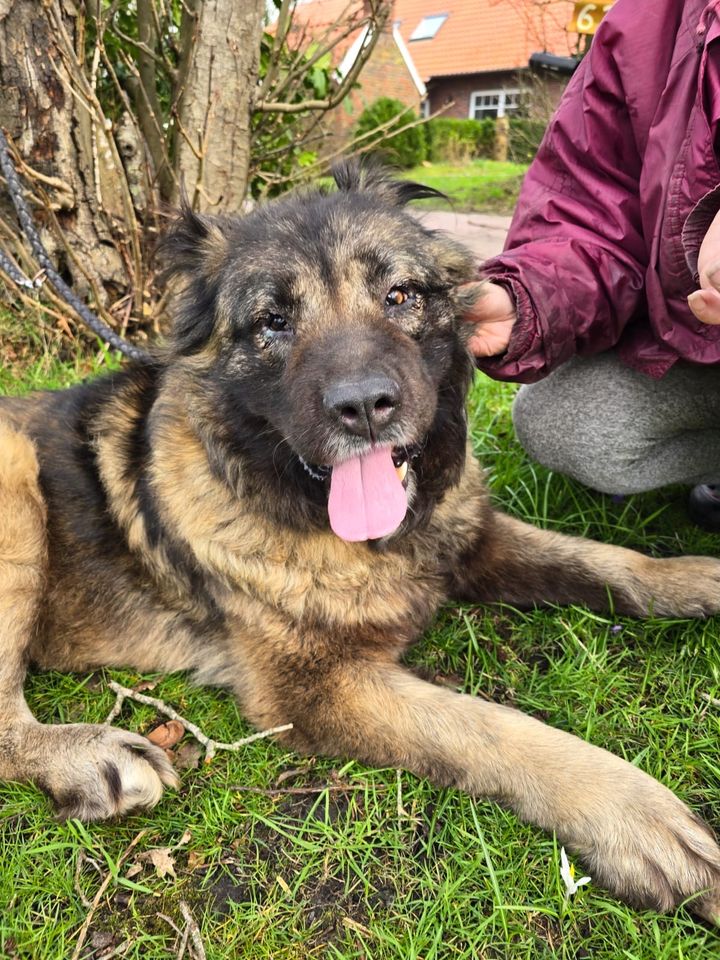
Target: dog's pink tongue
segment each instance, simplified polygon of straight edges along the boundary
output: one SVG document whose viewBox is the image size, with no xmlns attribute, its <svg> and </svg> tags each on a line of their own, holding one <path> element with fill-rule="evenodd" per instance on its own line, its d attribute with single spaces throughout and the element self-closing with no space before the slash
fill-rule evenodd
<svg viewBox="0 0 720 960">
<path fill-rule="evenodd" d="M 407 510 L 407 496 L 392 461 L 390 447 L 373 449 L 368 453 L 334 465 L 332 469 L 328 507 L 331 528 L 340 538 L 351 542 L 378 539 L 395 531 L 403 520 Z"/>
</svg>

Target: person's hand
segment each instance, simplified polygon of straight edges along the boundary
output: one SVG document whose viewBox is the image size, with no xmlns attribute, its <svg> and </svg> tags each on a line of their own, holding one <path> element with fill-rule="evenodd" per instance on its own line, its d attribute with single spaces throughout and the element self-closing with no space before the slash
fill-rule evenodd
<svg viewBox="0 0 720 960">
<path fill-rule="evenodd" d="M 480 288 L 477 300 L 465 313 L 463 319 L 475 325 L 475 329 L 468 343 L 471 353 L 477 357 L 495 356 L 504 353 L 508 346 L 513 326 L 516 320 L 516 309 L 512 297 L 503 286 L 490 282 L 476 282 L 465 286 L 469 289 L 475 287 Z"/>
<path fill-rule="evenodd" d="M 700 279 L 700 289 L 692 293 L 688 298 L 688 305 L 695 316 L 704 323 L 713 324 L 720 324 L 720 212 L 718 212 L 711 224 L 701 244 L 698 257 L 698 271 Z"/>
</svg>

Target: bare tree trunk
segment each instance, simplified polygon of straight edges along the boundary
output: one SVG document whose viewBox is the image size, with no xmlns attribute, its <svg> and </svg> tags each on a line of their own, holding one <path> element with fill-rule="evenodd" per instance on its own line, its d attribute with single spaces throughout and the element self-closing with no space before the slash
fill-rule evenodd
<svg viewBox="0 0 720 960">
<path fill-rule="evenodd" d="M 183 51 L 178 101 L 175 108 L 176 138 L 175 168 L 195 209 L 222 211 L 238 209 L 246 195 L 250 155 L 250 114 L 257 81 L 264 0 L 193 0 L 186 4 L 183 27 Z"/>
<path fill-rule="evenodd" d="M 126 240 L 133 226 L 125 222 L 123 200 L 111 171 L 118 154 L 102 120 L 93 115 L 88 93 L 70 89 L 69 72 L 76 69 L 84 56 L 75 36 L 79 22 L 75 10 L 67 12 L 61 0 L 40 4 L 33 0 L 0 0 L 0 123 L 14 141 L 23 160 L 21 172 L 35 194 L 35 212 L 47 250 L 81 295 L 87 296 L 92 289 L 100 303 L 105 300 L 108 284 L 115 286 L 115 292 L 126 287 L 127 277 L 117 245 L 118 229 L 124 227 Z M 52 229 L 53 213 L 62 232 Z M 44 210 L 42 197 L 49 201 Z M 17 232 L 12 222 L 11 233 Z"/>
</svg>

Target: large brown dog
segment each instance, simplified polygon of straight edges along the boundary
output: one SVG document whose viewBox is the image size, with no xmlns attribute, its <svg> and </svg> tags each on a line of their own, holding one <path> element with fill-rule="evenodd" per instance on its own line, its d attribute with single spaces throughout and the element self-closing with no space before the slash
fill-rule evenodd
<svg viewBox="0 0 720 960">
<path fill-rule="evenodd" d="M 473 366 L 462 339 L 458 285 L 474 274 L 469 254 L 441 235 L 427 231 L 401 209 L 405 201 L 431 192 L 349 164 L 335 174 L 339 190 L 284 198 L 242 219 L 210 220 L 185 211 L 165 242 L 171 270 L 186 277 L 171 342 L 155 363 L 66 391 L 0 403 L 0 778 L 34 781 L 53 798 L 62 815 L 103 819 L 154 803 L 176 779 L 162 752 L 141 737 L 103 725 L 40 725 L 22 698 L 26 665 L 72 670 L 127 664 L 140 671 L 191 671 L 198 682 L 227 686 L 236 692 L 248 717 L 261 728 L 292 722 L 286 741 L 300 751 L 347 755 L 381 766 L 397 766 L 509 805 L 523 818 L 554 832 L 583 858 L 595 881 L 634 903 L 665 910 L 698 893 L 692 907 L 713 921 L 720 915 L 720 851 L 710 830 L 664 787 L 628 762 L 515 711 L 422 682 L 397 663 L 446 598 L 519 604 L 581 602 L 634 615 L 702 616 L 720 611 L 720 562 L 706 558 L 651 559 L 629 551 L 537 530 L 491 509 L 478 465 L 467 452 L 464 401 Z"/>
</svg>

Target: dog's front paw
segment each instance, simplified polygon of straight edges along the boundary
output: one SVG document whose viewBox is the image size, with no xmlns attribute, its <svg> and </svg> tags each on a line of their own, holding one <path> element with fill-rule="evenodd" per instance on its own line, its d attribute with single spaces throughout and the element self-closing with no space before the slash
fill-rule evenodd
<svg viewBox="0 0 720 960">
<path fill-rule="evenodd" d="M 36 728 L 48 749 L 46 767 L 35 781 L 53 799 L 60 819 L 101 820 L 123 815 L 139 808 L 150 808 L 160 800 L 165 786 L 177 787 L 179 781 L 164 752 L 140 735 L 104 725 L 77 724 Z"/>
<path fill-rule="evenodd" d="M 720 612 L 720 561 L 709 557 L 690 556 L 665 559 L 645 559 L 648 576 L 643 578 L 641 608 L 639 613 L 662 616 L 701 617 L 709 616 Z"/>
<path fill-rule="evenodd" d="M 659 783 L 638 771 L 639 777 L 635 785 L 624 784 L 621 798 L 609 803 L 602 817 L 593 827 L 594 843 L 583 851 L 583 860 L 595 882 L 637 907 L 669 912 L 688 900 L 688 908 L 710 922 L 720 925 L 720 848 L 712 831 L 673 794 Z"/>
</svg>

